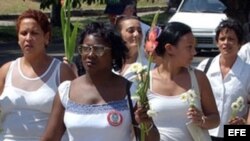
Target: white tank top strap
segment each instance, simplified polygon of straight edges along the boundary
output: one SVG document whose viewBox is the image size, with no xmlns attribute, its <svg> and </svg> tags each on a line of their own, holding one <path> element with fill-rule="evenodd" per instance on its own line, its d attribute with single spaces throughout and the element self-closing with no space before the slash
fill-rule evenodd
<svg viewBox="0 0 250 141">
<path fill-rule="evenodd" d="M 12 74 L 14 66 L 16 66 L 17 62 L 17 58 L 15 61 L 14 59 L 11 63 L 6 76 L 5 81 L 5 86 L 11 86 Z"/>
<path fill-rule="evenodd" d="M 67 104 L 69 100 L 69 94 L 71 83 L 71 81 L 67 80 L 63 82 L 59 85 L 58 89 L 58 93 L 62 103 L 65 108 L 67 107 Z"/>
<path fill-rule="evenodd" d="M 61 82 L 60 77 L 61 70 L 60 72 L 61 64 L 62 62 L 59 60 L 55 58 L 53 59 L 54 61 L 55 66 L 56 64 L 54 71 L 55 73 L 56 71 L 56 84 L 58 87 Z"/>
<path fill-rule="evenodd" d="M 194 89 L 197 94 L 200 95 L 199 87 L 196 76 L 194 70 L 194 68 L 193 67 L 189 67 L 188 70 L 189 73 L 191 78 L 191 83 L 192 87 L 191 85 L 192 89 Z"/>
<path fill-rule="evenodd" d="M 60 77 L 60 71 L 61 61 L 55 58 L 53 58 L 53 59 L 50 66 L 46 72 L 43 76 L 46 77 L 50 77 L 46 80 L 48 80 L 48 83 L 56 83 L 54 84 L 58 87 L 61 82 Z"/>
</svg>

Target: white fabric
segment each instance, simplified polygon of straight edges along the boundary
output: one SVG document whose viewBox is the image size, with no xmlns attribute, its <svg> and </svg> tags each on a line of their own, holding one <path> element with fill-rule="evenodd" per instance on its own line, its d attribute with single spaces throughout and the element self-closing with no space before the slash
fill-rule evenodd
<svg viewBox="0 0 250 141">
<path fill-rule="evenodd" d="M 193 140 L 185 124 L 189 122 L 189 120 L 186 114 L 189 107 L 189 104 L 181 99 L 183 93 L 178 95 L 172 96 L 166 96 L 153 92 L 151 88 L 150 89 L 148 96 L 150 107 L 151 109 L 157 112 L 157 116 L 153 116 L 153 120 L 155 124 L 159 131 L 160 135 L 161 141 L 193 141 Z M 189 89 L 194 89 L 198 96 L 199 96 L 199 90 L 197 82 L 196 77 L 191 77 L 191 83 L 192 87 Z M 197 97 L 196 102 L 195 102 L 197 107 L 201 109 L 200 101 L 200 97 Z M 151 78 L 150 79 L 150 86 L 152 87 L 153 86 Z M 192 72 L 193 74 L 193 72 L 192 68 L 190 72 L 190 76 Z"/>
<path fill-rule="evenodd" d="M 224 125 L 227 124 L 232 112 L 231 108 L 231 104 L 241 95 L 244 99 L 245 108 L 238 114 L 238 116 L 242 116 L 246 114 L 248 109 L 247 100 L 249 100 L 250 92 L 250 65 L 246 64 L 240 57 L 237 57 L 237 58 L 231 69 L 226 76 L 222 80 L 222 75 L 220 70 L 219 59 L 220 55 L 219 53 L 212 61 L 210 67 L 207 72 L 206 74 L 208 78 L 211 85 L 212 89 L 220 116 L 220 123 L 218 127 L 213 129 L 209 130 L 210 135 L 217 137 L 223 137 L 224 135 Z M 204 70 L 205 67 L 207 63 L 208 59 L 204 59 L 197 67 L 197 69 Z"/>
<path fill-rule="evenodd" d="M 239 57 L 244 61 L 249 64 L 250 64 L 250 42 L 248 42 L 242 46 L 238 53 Z"/>
<path fill-rule="evenodd" d="M 144 45 L 146 34 L 150 28 L 150 26 L 142 22 L 140 22 L 140 24 L 142 31 L 143 36 L 142 39 L 142 47 L 143 49 Z"/>
<path fill-rule="evenodd" d="M 148 65 L 148 59 L 144 50 L 145 37 L 147 32 L 150 28 L 150 26 L 142 22 L 140 22 L 140 24 L 142 31 L 142 40 L 138 55 L 137 59 L 135 63 L 141 63 L 143 65 Z M 130 67 L 127 68 L 127 71 L 126 69 L 122 76 L 128 80 L 132 82 L 134 82 L 135 75 L 136 74 L 130 71 L 131 69 L 131 64 Z M 156 63 L 152 63 L 151 66 L 151 68 L 154 68 L 155 64 Z M 112 71 L 115 73 L 119 75 L 120 75 L 119 72 Z"/>
<path fill-rule="evenodd" d="M 4 89 L 2 94 L 0 97 L 0 103 L 1 113 L 3 117 L 2 126 L 3 131 L 0 134 L 0 141 L 39 141 L 40 138 L 47 124 L 48 118 L 52 107 L 52 103 L 59 83 L 60 69 L 60 60 L 54 59 L 45 73 L 39 77 L 35 78 L 29 78 L 24 76 L 20 69 L 20 58 L 12 62 L 6 77 Z M 30 91 L 26 90 L 34 85 L 32 84 L 43 80 L 45 77 L 49 79 L 43 83 L 37 83 L 41 84 L 36 90 Z M 21 83 L 19 87 L 14 86 L 16 80 L 19 79 L 24 81 L 29 85 L 23 86 Z M 27 87 L 27 89 L 19 88 L 21 87 Z M 12 76 L 15 75 L 15 77 Z"/>
<path fill-rule="evenodd" d="M 64 122 L 66 126 L 68 135 L 69 137 L 69 141 L 131 141 L 132 125 L 131 117 L 128 105 L 127 99 L 111 102 L 105 104 L 99 105 L 95 104 L 93 105 L 89 105 L 79 104 L 74 102 L 69 99 L 69 92 L 71 81 L 64 81 L 59 87 L 59 93 L 61 101 L 64 107 L 65 107 Z M 114 126 L 110 125 L 107 119 L 109 112 L 114 110 L 119 111 L 122 115 L 122 123 L 118 126 Z"/>
</svg>

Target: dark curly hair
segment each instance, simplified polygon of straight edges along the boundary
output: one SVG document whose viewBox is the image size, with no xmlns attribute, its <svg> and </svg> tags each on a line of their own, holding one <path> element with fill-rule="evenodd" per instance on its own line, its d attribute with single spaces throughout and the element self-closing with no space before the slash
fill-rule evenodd
<svg viewBox="0 0 250 141">
<path fill-rule="evenodd" d="M 103 23 L 104 22 L 90 22 L 92 23 L 88 24 L 82 32 L 79 39 L 78 43 L 81 44 L 82 44 L 85 37 L 90 34 L 95 36 L 98 37 L 102 38 L 105 42 L 109 44 L 111 48 L 112 58 L 113 61 L 112 64 L 113 69 L 116 70 L 116 71 L 121 69 L 124 61 L 125 60 L 125 56 L 128 51 L 128 50 L 125 45 L 125 44 L 120 35 L 114 28 L 112 25 Z"/>
<path fill-rule="evenodd" d="M 221 21 L 219 25 L 218 25 L 216 29 L 216 33 L 215 40 L 218 42 L 219 35 L 222 30 L 227 28 L 228 29 L 233 30 L 235 33 L 237 37 L 238 41 L 239 44 L 243 44 L 244 40 L 244 33 L 243 28 L 240 22 L 234 19 L 228 18 L 230 19 L 228 19 Z"/>
</svg>

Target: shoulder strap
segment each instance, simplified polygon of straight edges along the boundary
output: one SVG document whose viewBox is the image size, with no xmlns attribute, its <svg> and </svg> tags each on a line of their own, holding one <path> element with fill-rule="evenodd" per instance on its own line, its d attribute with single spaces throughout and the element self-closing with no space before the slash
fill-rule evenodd
<svg viewBox="0 0 250 141">
<path fill-rule="evenodd" d="M 194 68 L 190 68 L 189 71 L 191 78 L 191 83 L 192 87 L 198 94 L 199 95 L 200 95 L 200 91 L 199 86 L 197 80 L 197 78 L 195 74 L 195 69 Z"/>
<path fill-rule="evenodd" d="M 140 134 L 139 134 L 140 132 L 141 131 L 136 128 L 138 125 L 135 119 L 134 111 L 133 106 L 132 100 L 131 97 L 130 89 L 132 82 L 128 81 L 127 85 L 126 86 L 126 91 L 128 99 L 129 106 L 130 112 L 132 123 L 134 129 L 134 133 L 135 135 L 136 141 L 139 141 L 139 138 Z"/>
<path fill-rule="evenodd" d="M 191 82 L 192 88 L 196 93 L 199 98 L 194 101 L 196 106 L 198 106 L 195 108 L 199 108 L 197 109 L 202 110 L 201 105 L 201 103 L 200 98 L 201 98 L 199 85 L 198 82 L 195 72 L 195 68 L 190 68 L 189 71 L 191 79 Z"/>
<path fill-rule="evenodd" d="M 209 58 L 204 70 L 204 71 L 206 74 L 210 66 L 213 59 L 214 58 Z"/>
</svg>

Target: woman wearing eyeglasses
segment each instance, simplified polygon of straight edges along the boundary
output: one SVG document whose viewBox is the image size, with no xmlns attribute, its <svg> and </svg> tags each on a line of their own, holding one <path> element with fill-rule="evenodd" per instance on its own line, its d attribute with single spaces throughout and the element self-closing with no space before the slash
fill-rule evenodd
<svg viewBox="0 0 250 141">
<path fill-rule="evenodd" d="M 133 127 L 131 117 L 135 118 L 136 122 L 145 122 L 150 129 L 148 136 L 146 137 L 146 141 L 155 141 L 159 140 L 159 136 L 158 131 L 154 125 L 152 119 L 148 117 L 146 113 L 147 109 L 141 107 L 137 107 L 133 110 L 133 106 L 129 104 L 130 82 L 122 77 L 113 73 L 112 69 L 118 70 L 122 67 L 125 56 L 127 50 L 123 43 L 122 39 L 114 31 L 110 26 L 94 22 L 86 26 L 80 37 L 81 44 L 78 48 L 82 58 L 82 60 L 86 73 L 72 81 L 67 81 L 59 86 L 59 92 L 55 99 L 51 116 L 47 128 L 41 141 L 59 141 L 66 128 L 69 137 L 69 141 L 132 141 Z"/>
<path fill-rule="evenodd" d="M 216 127 L 219 123 L 219 117 L 212 91 L 206 76 L 203 72 L 196 70 L 190 66 L 193 58 L 196 53 L 195 48 L 195 40 L 190 27 L 185 24 L 177 22 L 170 22 L 172 23 L 167 23 L 162 31 L 158 31 L 158 36 L 154 42 L 151 40 L 146 42 L 146 46 L 152 42 L 156 45 L 155 53 L 160 59 L 161 63 L 154 69 L 150 73 L 150 85 L 148 95 L 150 109 L 154 110 L 158 115 L 153 116 L 153 120 L 159 131 L 161 141 L 194 141 L 196 137 L 204 136 L 198 140 L 205 141 L 209 141 L 208 129 Z"/>
</svg>

